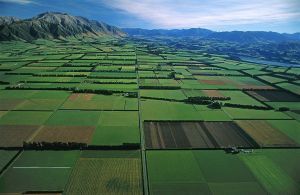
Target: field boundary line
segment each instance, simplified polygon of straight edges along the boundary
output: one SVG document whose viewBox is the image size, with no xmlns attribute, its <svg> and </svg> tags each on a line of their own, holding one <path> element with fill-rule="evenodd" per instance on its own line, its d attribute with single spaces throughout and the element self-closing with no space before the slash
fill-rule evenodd
<svg viewBox="0 0 300 195">
<path fill-rule="evenodd" d="M 29 167 L 21 166 L 19 167 L 15 166 L 17 167 L 13 167 L 11 168 L 18 169 L 69 169 L 73 167 L 52 167 L 46 166 L 48 167 L 36 166 L 27 166 Z"/>
<path fill-rule="evenodd" d="M 141 114 L 141 96 L 139 88 L 138 91 L 138 106 L 139 124 L 140 138 L 141 150 L 141 154 L 142 172 L 143 190 L 143 194 L 148 195 L 149 193 L 148 175 L 147 171 L 146 152 L 144 141 L 145 139 L 144 137 L 143 122 Z M 135 47 L 136 64 L 135 65 L 136 69 L 138 69 L 139 65 L 137 55 L 137 48 Z M 137 72 L 137 82 L 138 88 L 140 85 L 140 79 L 138 71 Z"/>
<path fill-rule="evenodd" d="M 22 152 L 22 150 L 19 150 L 13 157 L 0 171 L 0 176 L 2 176 L 5 172 L 6 171 L 7 171 L 10 166 L 16 161 L 21 154 Z"/>
</svg>

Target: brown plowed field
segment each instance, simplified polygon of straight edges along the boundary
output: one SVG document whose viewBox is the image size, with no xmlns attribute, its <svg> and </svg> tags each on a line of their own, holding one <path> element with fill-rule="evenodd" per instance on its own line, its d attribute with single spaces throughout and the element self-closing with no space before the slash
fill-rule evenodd
<svg viewBox="0 0 300 195">
<path fill-rule="evenodd" d="M 0 110 L 11 110 L 18 106 L 19 105 L 23 102 L 25 101 L 23 100 L 15 100 L 5 99 L 1 99 L 0 104 Z"/>
<path fill-rule="evenodd" d="M 83 99 L 84 97 L 84 100 L 88 101 L 92 99 L 95 94 L 84 94 Z"/>
<path fill-rule="evenodd" d="M 47 142 L 64 142 L 64 143 L 68 142 L 85 143 L 89 143 L 92 137 L 95 127 L 89 126 L 46 126 L 41 129 L 41 130 L 36 136 L 33 141 L 40 142 L 44 141 Z"/>
<path fill-rule="evenodd" d="M 240 128 L 233 122 L 156 122 L 144 122 L 144 127 L 146 148 L 153 149 L 173 149 L 196 148 L 221 148 L 233 146 L 242 147 L 256 147 L 256 143 L 254 143 L 252 139 Z"/>
<path fill-rule="evenodd" d="M 256 145 L 250 137 L 237 125 L 233 122 L 204 122 L 205 127 L 207 130 L 216 141 L 218 144 L 220 148 L 236 146 L 237 147 L 255 147 Z"/>
<path fill-rule="evenodd" d="M 297 143 L 296 143 L 287 136 L 281 132 L 274 128 L 268 123 L 266 121 L 260 120 L 240 120 L 242 121 L 237 121 L 237 124 L 246 132 L 262 147 L 292 147 L 297 146 Z"/>
<path fill-rule="evenodd" d="M 74 101 L 81 95 L 77 93 L 74 93 L 70 95 L 68 99 L 68 100 L 73 101 Z"/>
<path fill-rule="evenodd" d="M 0 147 L 22 147 L 24 141 L 28 141 L 28 140 L 34 133 L 39 127 L 40 126 L 24 125 L 1 125 L 0 128 Z"/>
<path fill-rule="evenodd" d="M 219 80 L 201 80 L 198 82 L 200 82 L 211 85 L 224 85 L 227 83 L 225 81 Z"/>
</svg>

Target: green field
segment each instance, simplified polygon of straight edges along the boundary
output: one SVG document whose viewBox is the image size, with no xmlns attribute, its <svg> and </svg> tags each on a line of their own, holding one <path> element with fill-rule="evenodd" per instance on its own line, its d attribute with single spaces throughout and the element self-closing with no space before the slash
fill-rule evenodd
<svg viewBox="0 0 300 195">
<path fill-rule="evenodd" d="M 121 145 L 124 143 L 140 143 L 139 128 L 138 113 L 134 111 L 103 111 L 100 115 L 100 119 L 97 127 L 93 135 L 91 145 Z"/>
<path fill-rule="evenodd" d="M 123 96 L 119 95 L 115 95 L 107 96 L 109 95 L 88 94 L 72 94 L 72 96 L 67 100 L 66 100 L 62 106 L 63 109 L 72 109 L 77 110 L 75 109 L 90 110 L 137 110 L 137 99 L 135 98 L 127 98 Z"/>
<path fill-rule="evenodd" d="M 134 194 L 142 194 L 141 171 L 141 167 L 139 156 L 139 152 L 137 151 L 128 152 L 124 151 L 87 151 L 83 152 L 80 158 L 77 162 L 73 170 L 67 185 L 66 190 L 66 194 Z"/>
<path fill-rule="evenodd" d="M 63 191 L 64 188 L 67 182 L 72 169 L 80 153 L 79 151 L 70 151 L 72 152 L 64 151 L 24 151 L 17 159 L 0 178 L 0 193 L 20 193 L 28 191 Z"/>
<path fill-rule="evenodd" d="M 96 111 L 91 111 L 65 110 L 62 110 L 55 112 L 47 122 L 46 124 L 49 125 L 65 125 L 92 126 L 96 125 L 98 121 L 100 116 L 100 112 Z"/>
<path fill-rule="evenodd" d="M 149 182 L 149 186 L 151 194 L 183 194 L 181 193 L 194 194 L 200 193 L 207 194 L 247 194 L 256 193 L 260 194 L 266 192 L 258 183 L 254 176 L 238 157 L 226 154 L 222 151 L 147 151 L 147 163 Z"/>
<path fill-rule="evenodd" d="M 235 108 L 223 108 L 224 112 L 225 112 L 233 119 L 291 119 L 291 117 L 282 112 L 271 110 L 255 110 Z"/>
<path fill-rule="evenodd" d="M 44 111 L 9 111 L 0 118 L 0 124 L 3 125 L 41 125 L 45 123 L 48 119 L 51 116 L 52 112 Z"/>
<path fill-rule="evenodd" d="M 298 181 L 293 179 L 290 175 L 271 159 L 266 155 L 256 154 L 252 154 L 254 155 L 242 156 L 240 158 L 248 167 L 253 173 L 257 179 L 266 190 L 271 194 L 280 194 L 284 193 L 293 194 L 299 194 L 300 190 L 298 183 Z M 292 160 L 285 163 L 290 165 L 295 169 L 296 167 L 292 164 L 296 161 L 287 157 L 286 160 Z M 298 151 L 294 151 L 296 155 L 297 155 Z"/>
<path fill-rule="evenodd" d="M 0 150 L 0 170 L 3 170 L 4 168 L 9 162 L 17 153 L 17 151 L 6 151 Z"/>
</svg>

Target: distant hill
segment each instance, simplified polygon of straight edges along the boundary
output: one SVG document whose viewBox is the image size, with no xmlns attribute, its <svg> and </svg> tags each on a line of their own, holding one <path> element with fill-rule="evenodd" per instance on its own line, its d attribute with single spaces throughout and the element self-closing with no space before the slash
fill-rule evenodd
<svg viewBox="0 0 300 195">
<path fill-rule="evenodd" d="M 0 27 L 0 41 L 11 40 L 22 40 L 31 41 L 40 38 L 62 38 L 70 36 L 82 35 L 91 36 L 101 36 L 105 35 L 118 36 L 123 36 L 127 35 L 123 31 L 116 27 L 100 22 L 93 20 L 89 20 L 85 18 L 71 15 L 64 13 L 51 12 L 47 12 L 39 15 L 30 19 L 21 20 L 17 20 L 10 18 L 5 17 L 1 17 L 0 21 L 2 21 Z"/>
<path fill-rule="evenodd" d="M 173 30 L 155 29 L 151 30 L 136 28 L 123 28 L 122 30 L 129 34 L 130 35 L 134 35 L 153 36 L 192 36 L 205 37 L 213 33 L 213 31 L 206 29 L 199 28 L 183 29 L 171 29 Z"/>
<path fill-rule="evenodd" d="M 151 30 L 135 28 L 124 28 L 123 30 L 127 33 L 132 36 L 160 36 L 183 37 L 194 37 L 210 39 L 243 43 L 269 42 L 277 42 L 296 41 L 300 41 L 300 33 L 290 34 L 285 34 L 287 33 L 282 34 L 274 32 L 254 31 L 241 31 L 221 32 L 217 32 L 206 29 L 201 28 L 183 29 L 171 29 L 173 30 L 155 29 Z"/>
</svg>

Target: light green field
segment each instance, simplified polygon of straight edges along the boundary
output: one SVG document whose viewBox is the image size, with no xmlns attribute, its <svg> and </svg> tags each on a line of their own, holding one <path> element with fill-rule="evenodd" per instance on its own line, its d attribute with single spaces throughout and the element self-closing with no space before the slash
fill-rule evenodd
<svg viewBox="0 0 300 195">
<path fill-rule="evenodd" d="M 226 108 L 222 108 L 227 115 L 232 119 L 290 119 L 292 118 L 282 112 L 271 110 L 258 110 L 250 109 L 232 108 L 224 107 Z"/>
<path fill-rule="evenodd" d="M 195 194 L 199 193 L 208 194 L 249 194 L 253 193 L 260 194 L 266 193 L 264 189 L 259 184 L 254 176 L 243 162 L 235 155 L 226 154 L 222 151 L 186 151 L 183 150 L 179 151 L 147 151 L 147 165 L 150 193 L 153 194 Z"/>
<path fill-rule="evenodd" d="M 201 120 L 204 118 L 200 115 L 202 114 L 196 110 L 193 106 L 193 105 L 181 103 L 182 102 L 174 102 L 155 100 L 141 100 L 141 105 L 142 119 L 145 120 Z"/>
<path fill-rule="evenodd" d="M 47 122 L 46 125 L 75 125 L 82 126 L 94 126 L 98 123 L 100 115 L 100 112 L 96 111 L 88 111 L 63 110 L 55 112 Z"/>
<path fill-rule="evenodd" d="M 3 125 L 41 125 L 45 123 L 52 114 L 52 112 L 46 111 L 9 111 L 0 118 L 0 124 Z"/>
<path fill-rule="evenodd" d="M 187 98 L 181 90 L 154 90 L 149 89 L 145 90 L 140 90 L 140 94 L 142 98 L 143 97 L 148 98 L 146 97 L 155 98 L 169 99 L 182 100 Z"/>
<path fill-rule="evenodd" d="M 300 130 L 299 132 L 300 126 L 300 122 L 299 122 L 295 120 L 270 120 L 267 122 L 277 129 L 287 135 L 292 139 L 298 143 L 300 144 Z"/>
<path fill-rule="evenodd" d="M 290 83 L 281 83 L 276 85 L 278 85 L 278 86 L 287 90 L 298 95 L 300 95 L 300 89 L 299 85 L 297 85 Z"/>
<path fill-rule="evenodd" d="M 270 159 L 265 156 L 257 155 L 251 155 L 247 156 L 241 156 L 241 158 L 253 173 L 257 179 L 267 191 L 271 194 L 280 194 L 284 193 L 291 194 L 296 194 L 300 193 L 300 189 L 298 184 L 286 173 L 276 164 L 270 160 Z"/>
<path fill-rule="evenodd" d="M 66 190 L 66 194 L 120 194 L 137 195 L 142 194 L 141 171 L 141 166 L 138 151 L 127 152 L 109 151 L 90 151 L 88 155 L 83 154 L 81 158 L 77 162 L 73 170 L 67 185 Z"/>
<path fill-rule="evenodd" d="M 100 119 L 97 127 L 93 135 L 91 145 L 121 145 L 124 143 L 140 143 L 139 128 L 138 113 L 133 111 L 102 111 L 100 115 Z"/>
<path fill-rule="evenodd" d="M 231 99 L 232 100 L 224 101 L 226 104 L 226 102 L 234 104 L 249 105 L 260 106 L 264 106 L 263 104 L 241 91 L 220 91 L 220 93 L 227 97 L 230 97 Z"/>
<path fill-rule="evenodd" d="M 137 98 L 125 98 L 124 96 L 118 95 L 109 95 L 87 94 L 73 94 L 69 99 L 65 101 L 61 108 L 65 109 L 69 109 L 80 110 L 78 109 L 87 110 L 137 110 L 138 108 L 138 102 Z"/>
</svg>

